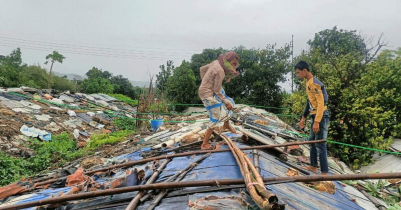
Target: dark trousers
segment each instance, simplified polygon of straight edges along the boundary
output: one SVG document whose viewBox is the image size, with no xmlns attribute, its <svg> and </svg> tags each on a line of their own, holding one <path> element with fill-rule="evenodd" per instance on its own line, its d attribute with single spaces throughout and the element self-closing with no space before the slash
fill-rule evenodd
<svg viewBox="0 0 401 210">
<path fill-rule="evenodd" d="M 310 162 L 311 166 L 317 167 L 318 165 L 318 156 L 320 161 L 321 172 L 327 173 L 328 171 L 327 149 L 327 147 L 326 143 L 314 143 L 316 144 L 311 144 L 310 153 Z M 329 122 L 329 116 L 324 115 L 322 118 L 321 122 L 319 124 L 319 132 L 314 134 L 313 130 L 313 126 L 315 118 L 315 115 L 312 115 L 312 120 L 310 133 L 309 138 L 309 140 L 326 140 L 327 138 Z"/>
</svg>

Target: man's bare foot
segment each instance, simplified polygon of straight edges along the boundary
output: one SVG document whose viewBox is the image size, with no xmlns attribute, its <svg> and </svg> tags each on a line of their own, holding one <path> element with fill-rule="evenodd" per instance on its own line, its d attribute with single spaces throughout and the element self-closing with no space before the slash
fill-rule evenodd
<svg viewBox="0 0 401 210">
<path fill-rule="evenodd" d="M 215 147 L 211 144 L 202 144 L 201 146 L 201 150 L 213 150 Z"/>
<path fill-rule="evenodd" d="M 311 166 L 307 167 L 304 166 L 300 168 L 308 170 L 316 174 L 318 173 L 318 171 L 317 167 L 315 167 Z"/>
<path fill-rule="evenodd" d="M 234 128 L 229 125 L 228 126 L 224 125 L 223 126 L 223 130 L 228 130 L 232 133 L 237 133 L 237 132 Z"/>
<path fill-rule="evenodd" d="M 326 172 L 321 172 L 321 175 L 325 176 L 329 174 Z"/>
</svg>

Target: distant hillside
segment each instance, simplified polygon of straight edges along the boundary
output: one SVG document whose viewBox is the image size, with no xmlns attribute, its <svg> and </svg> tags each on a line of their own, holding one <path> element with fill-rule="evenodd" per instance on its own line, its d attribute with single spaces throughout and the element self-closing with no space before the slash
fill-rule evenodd
<svg viewBox="0 0 401 210">
<path fill-rule="evenodd" d="M 135 88 L 135 86 L 144 87 L 148 87 L 149 86 L 149 82 L 145 81 L 134 81 L 130 80 L 130 81 Z"/>
<path fill-rule="evenodd" d="M 72 80 L 76 79 L 77 80 L 82 80 L 87 78 L 87 76 L 85 75 L 72 74 L 72 73 L 67 74 L 56 72 L 52 72 L 57 76 L 58 76 L 62 77 L 66 75 L 67 77 L 67 79 Z M 149 82 L 145 81 L 134 81 L 130 80 L 130 81 L 134 87 L 136 86 L 143 87 L 147 87 L 149 86 Z"/>
<path fill-rule="evenodd" d="M 76 79 L 77 80 L 85 80 L 83 79 L 87 78 L 85 74 L 84 76 L 81 75 L 69 73 L 70 74 L 65 74 L 57 72 L 52 72 L 57 76 L 58 76 L 62 77 L 66 75 L 67 77 L 67 79 L 72 80 Z"/>
</svg>

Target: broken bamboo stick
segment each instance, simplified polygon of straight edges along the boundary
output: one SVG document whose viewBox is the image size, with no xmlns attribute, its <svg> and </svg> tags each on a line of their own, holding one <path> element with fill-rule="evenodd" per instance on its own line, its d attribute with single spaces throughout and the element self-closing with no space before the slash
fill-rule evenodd
<svg viewBox="0 0 401 210">
<path fill-rule="evenodd" d="M 178 175 L 177 179 L 173 182 L 180 182 L 185 176 L 185 175 L 199 164 L 199 162 L 203 161 L 203 160 L 211 155 L 211 153 L 207 153 L 193 162 L 182 171 L 179 172 L 175 175 Z M 169 189 L 165 189 L 161 191 L 151 203 L 148 207 L 147 210 L 153 210 L 159 203 L 163 197 L 167 194 Z"/>
<path fill-rule="evenodd" d="M 159 183 L 146 185 L 142 185 L 112 189 L 68 195 L 62 197 L 50 198 L 34 201 L 24 203 L 5 206 L 0 207 L 0 210 L 13 210 L 31 207 L 48 204 L 52 204 L 75 200 L 91 198 L 100 196 L 111 195 L 128 192 L 144 190 L 166 189 L 190 187 L 207 186 L 219 186 L 240 184 L 244 184 L 244 179 L 222 179 L 220 180 L 207 180 L 183 182 L 163 183 Z M 286 177 L 277 177 L 263 178 L 264 182 L 280 181 L 295 182 L 328 181 L 354 180 L 375 179 L 390 179 L 401 178 L 401 172 L 396 173 L 385 173 L 363 174 L 325 175 L 302 176 Z"/>
<path fill-rule="evenodd" d="M 165 155 L 156 157 L 149 158 L 133 161 L 121 164 L 118 164 L 99 169 L 94 170 L 86 172 L 85 171 L 85 175 L 90 175 L 97 172 L 112 170 L 112 169 L 130 167 L 136 165 L 143 164 L 151 161 L 168 158 L 187 156 L 201 154 L 209 153 L 224 152 L 230 151 L 230 149 L 221 149 L 219 150 L 201 150 L 182 153 L 173 154 L 169 155 Z M 289 146 L 296 145 L 310 144 L 317 143 L 323 143 L 327 141 L 325 140 L 314 140 L 316 141 L 294 142 L 282 144 L 270 145 L 266 145 L 246 147 L 240 148 L 241 150 L 264 149 Z M 61 179 L 65 178 L 67 177 L 61 177 L 59 178 L 51 179 L 43 182 L 35 183 L 34 187 L 50 184 Z"/>
<path fill-rule="evenodd" d="M 254 165 L 258 172 L 259 174 L 261 171 L 261 169 L 259 163 L 259 150 L 254 149 L 253 152 L 253 159 Z"/>
<path fill-rule="evenodd" d="M 158 148 L 170 146 L 177 142 L 181 141 L 183 138 L 189 135 L 191 135 L 197 133 L 202 130 L 202 127 L 198 127 L 193 130 L 182 135 L 176 138 L 174 138 L 160 144 L 153 146 L 152 149 L 158 149 Z"/>
<path fill-rule="evenodd" d="M 146 184 L 150 184 L 154 183 L 161 172 L 170 161 L 172 159 L 166 159 L 153 173 L 151 177 L 150 177 L 146 183 Z M 136 196 L 132 200 L 127 207 L 126 210 L 132 210 L 136 209 L 137 206 L 141 197 L 147 192 L 145 191 L 139 191 Z"/>
<path fill-rule="evenodd" d="M 246 154 L 241 151 L 231 140 L 231 139 L 224 135 L 214 132 L 218 135 L 227 143 L 240 168 L 241 173 L 244 179 L 245 184 L 247 189 L 253 200 L 261 209 L 274 210 L 278 210 L 286 208 L 278 203 L 278 198 L 273 194 L 267 191 L 267 190 L 263 183 L 263 179 L 252 164 L 246 155 Z"/>
<path fill-rule="evenodd" d="M 377 199 L 367 193 L 365 190 L 357 188 L 364 196 L 368 198 L 368 200 L 370 200 L 375 206 L 376 207 L 380 210 L 386 210 L 387 208 L 383 205 L 378 202 Z"/>
</svg>

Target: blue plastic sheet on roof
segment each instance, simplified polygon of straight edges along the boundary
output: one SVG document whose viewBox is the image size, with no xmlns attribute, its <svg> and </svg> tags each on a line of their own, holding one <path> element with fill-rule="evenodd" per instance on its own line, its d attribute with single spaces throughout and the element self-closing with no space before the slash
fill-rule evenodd
<svg viewBox="0 0 401 210">
<path fill-rule="evenodd" d="M 318 191 L 301 183 L 287 183 L 272 185 L 267 185 L 268 190 L 277 195 L 280 202 L 286 204 L 286 209 L 351 209 L 362 210 L 362 208 L 352 201 L 350 197 L 342 190 L 343 188 L 339 182 L 334 182 L 338 190 L 333 194 Z M 246 209 L 244 200 L 251 205 L 255 205 L 253 202 L 245 192 L 246 189 L 228 189 L 215 192 L 197 193 L 173 197 L 164 197 L 155 209 L 191 209 L 190 205 L 200 206 L 204 205 L 227 209 Z M 183 181 L 211 180 L 218 179 L 241 179 L 242 176 L 236 161 L 231 152 L 222 152 L 220 153 L 213 153 L 198 165 L 184 177 Z M 262 177 L 267 177 L 286 176 L 287 166 L 274 158 L 275 157 L 264 152 L 260 152 L 260 156 L 259 160 L 260 164 Z M 191 163 L 198 159 L 201 155 L 196 156 L 176 157 L 170 162 L 159 176 L 157 182 L 162 182 L 179 171 L 184 169 Z M 40 192 L 18 203 L 22 203 L 47 198 L 60 192 L 66 193 L 71 189 L 69 187 L 52 190 L 48 189 Z M 141 152 L 149 151 L 150 147 L 117 157 L 115 159 L 122 159 L 126 158 L 132 160 L 143 159 L 139 156 Z M 93 205 L 101 205 L 101 201 L 105 198 L 99 198 L 92 201 L 79 203 L 77 206 L 85 208 L 84 206 L 88 207 L 91 202 L 93 207 Z M 134 192 L 112 196 L 116 198 L 127 198 L 128 194 L 132 197 L 136 194 Z M 152 200 L 139 204 L 138 209 L 146 209 Z M 110 208 L 111 209 L 125 209 L 126 206 L 122 205 L 123 206 Z M 245 151 L 250 159 L 252 157 L 251 151 Z M 240 147 L 244 147 L 246 144 L 236 143 Z M 192 187 L 184 189 L 194 189 L 203 187 Z M 223 144 L 222 148 L 229 148 Z M 228 135 L 235 138 L 235 135 Z M 206 197 L 214 199 L 205 199 Z M 219 202 L 212 202 L 216 200 Z M 33 210 L 34 208 L 28 208 Z"/>
<path fill-rule="evenodd" d="M 143 159 L 140 155 L 142 152 L 148 152 L 152 149 L 150 148 L 142 148 L 142 149 L 135 152 L 121 155 L 114 158 L 114 160 L 130 159 L 128 160 L 133 161 Z"/>
<path fill-rule="evenodd" d="M 279 199 L 279 201 L 286 204 L 286 209 L 364 209 L 350 200 L 352 199 L 341 190 L 337 190 L 333 195 L 313 189 L 301 183 L 283 183 L 285 184 L 267 185 L 268 190 L 277 195 Z M 210 180 L 217 179 L 241 179 L 242 176 L 236 161 L 231 152 L 222 152 L 220 153 L 212 153 L 209 157 L 204 160 L 190 172 L 185 177 L 182 181 Z M 241 196 L 237 189 L 233 189 L 216 192 L 198 193 L 187 196 L 164 198 L 155 209 L 189 209 L 188 202 L 193 203 L 198 199 L 208 196 L 215 196 L 219 198 L 237 196 L 240 200 Z M 260 152 L 260 164 L 262 177 L 286 176 L 286 171 L 288 167 L 270 155 L 264 152 Z M 197 156 L 177 157 L 170 162 L 159 176 L 157 182 L 162 182 L 187 166 L 202 155 Z M 140 209 L 147 207 L 151 201 L 147 201 L 141 205 Z M 338 182 L 334 182 L 337 189 L 343 189 L 342 185 Z M 248 155 L 252 159 L 251 151 L 245 151 Z M 239 143 L 236 144 L 240 147 L 247 146 Z M 193 187 L 189 189 L 195 189 L 199 187 Z M 209 205 L 216 205 L 214 202 Z M 228 146 L 223 146 L 223 148 L 228 148 Z M 229 199 L 224 201 L 229 203 Z M 232 200 L 231 204 L 236 203 Z"/>
<path fill-rule="evenodd" d="M 26 202 L 36 201 L 48 198 L 58 194 L 61 192 L 63 193 L 67 193 L 71 188 L 72 187 L 63 187 L 65 188 L 51 189 L 47 189 L 32 195 L 32 196 L 21 201 L 16 204 L 28 203 Z M 34 210 L 37 208 L 35 207 L 32 207 L 28 208 L 23 209 L 25 210 Z"/>
</svg>

